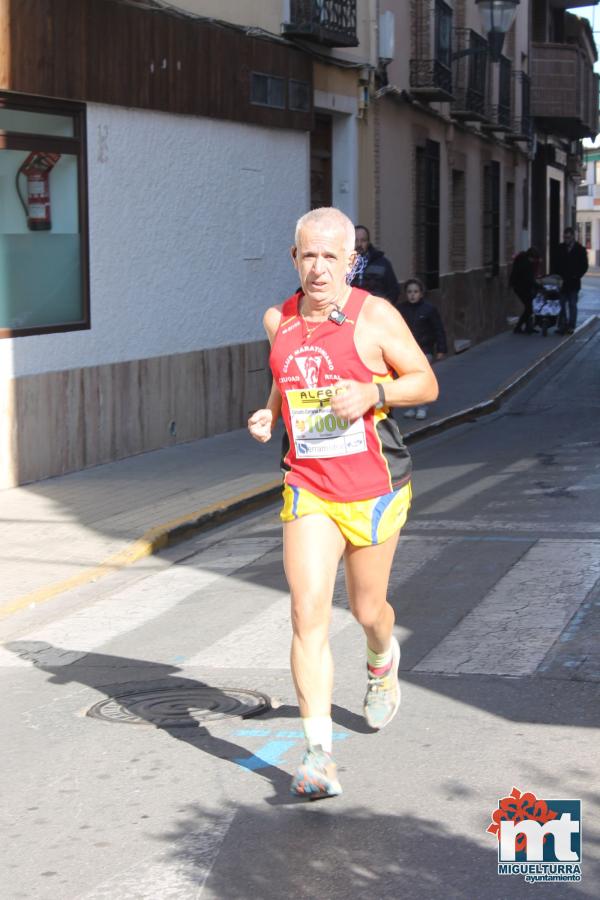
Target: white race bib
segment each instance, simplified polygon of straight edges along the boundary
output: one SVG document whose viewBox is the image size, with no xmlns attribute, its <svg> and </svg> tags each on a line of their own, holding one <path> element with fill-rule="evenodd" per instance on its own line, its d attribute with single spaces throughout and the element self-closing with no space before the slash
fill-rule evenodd
<svg viewBox="0 0 600 900">
<path fill-rule="evenodd" d="M 348 419 L 335 415 L 331 409 L 331 399 L 336 391 L 333 387 L 307 389 L 293 389 L 285 392 L 290 412 L 294 445 L 298 458 L 329 458 L 352 455 L 367 450 L 365 427 L 363 416 L 351 423 Z"/>
</svg>

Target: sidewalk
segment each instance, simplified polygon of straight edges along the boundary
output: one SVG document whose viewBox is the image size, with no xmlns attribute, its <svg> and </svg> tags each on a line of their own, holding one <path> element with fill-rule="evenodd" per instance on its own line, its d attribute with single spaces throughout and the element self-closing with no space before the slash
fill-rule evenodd
<svg viewBox="0 0 600 900">
<path fill-rule="evenodd" d="M 180 534 L 278 495 L 280 489 L 278 437 L 265 446 L 253 441 L 245 429 L 129 458 L 80 472 L 0 492 L 0 619 L 84 584 L 99 579 L 163 547 Z M 551 354 L 560 353 L 576 339 L 590 335 L 600 324 L 600 318 L 585 320 L 572 337 L 514 336 L 511 330 L 436 365 L 441 399 L 430 407 L 430 417 L 422 423 L 404 419 L 396 413 L 408 443 L 461 421 L 496 407 L 504 395 L 514 388 L 514 382 L 529 377 Z M 476 409 L 487 402 L 489 409 Z"/>
</svg>

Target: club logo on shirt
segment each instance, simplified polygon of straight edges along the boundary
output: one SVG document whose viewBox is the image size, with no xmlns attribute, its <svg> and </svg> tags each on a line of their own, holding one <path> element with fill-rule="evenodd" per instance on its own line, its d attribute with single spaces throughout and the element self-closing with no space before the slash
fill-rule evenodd
<svg viewBox="0 0 600 900">
<path fill-rule="evenodd" d="M 296 357 L 296 362 L 301 373 L 306 383 L 307 387 L 312 388 L 316 388 L 318 384 L 318 380 L 319 372 L 322 360 L 321 356 L 315 355 Z"/>
</svg>

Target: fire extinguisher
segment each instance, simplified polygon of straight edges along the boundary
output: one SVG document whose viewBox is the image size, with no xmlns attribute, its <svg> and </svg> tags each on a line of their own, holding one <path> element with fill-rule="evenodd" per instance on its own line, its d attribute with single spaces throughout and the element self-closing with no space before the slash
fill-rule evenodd
<svg viewBox="0 0 600 900">
<path fill-rule="evenodd" d="M 52 226 L 49 181 L 49 174 L 60 159 L 60 154 L 34 151 L 27 158 L 19 168 L 16 177 L 16 189 L 25 213 L 29 230 L 50 230 Z M 23 197 L 20 180 L 21 176 L 26 176 L 27 188 L 26 198 Z"/>
</svg>

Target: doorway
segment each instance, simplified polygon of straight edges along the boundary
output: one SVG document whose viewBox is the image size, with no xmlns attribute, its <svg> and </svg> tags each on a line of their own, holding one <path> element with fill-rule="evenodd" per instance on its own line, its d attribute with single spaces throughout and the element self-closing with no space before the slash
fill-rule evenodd
<svg viewBox="0 0 600 900">
<path fill-rule="evenodd" d="M 549 255 L 550 272 L 554 272 L 556 264 L 556 256 L 561 237 L 561 184 L 559 180 L 550 177 L 549 182 Z"/>
<path fill-rule="evenodd" d="M 324 114 L 316 114 L 315 119 L 315 125 L 310 136 L 310 173 L 311 195 L 311 209 L 326 206 L 332 206 L 332 117 Z"/>
</svg>

